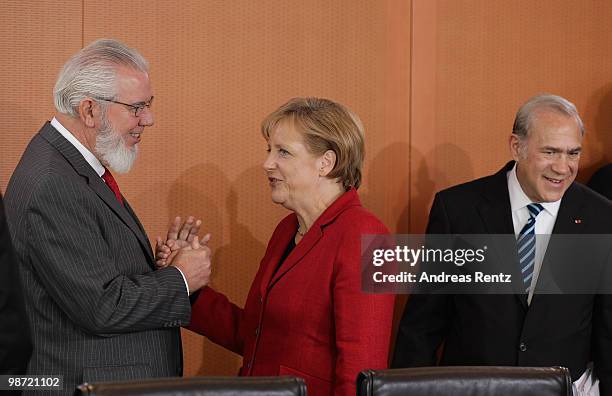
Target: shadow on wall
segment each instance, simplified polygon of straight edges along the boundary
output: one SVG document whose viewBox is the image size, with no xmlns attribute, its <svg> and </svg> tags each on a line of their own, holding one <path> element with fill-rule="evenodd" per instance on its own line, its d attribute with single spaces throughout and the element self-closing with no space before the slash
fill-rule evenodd
<svg viewBox="0 0 612 396">
<path fill-rule="evenodd" d="M 212 286 L 226 294 L 229 299 L 240 307 L 244 306 L 250 286 L 259 267 L 259 263 L 265 252 L 267 242 L 274 228 L 282 216 L 288 214 L 283 209 L 279 210 L 270 200 L 269 186 L 260 167 L 251 167 L 239 175 L 232 184 L 225 198 L 225 208 L 226 222 L 229 233 L 227 242 L 215 250 L 213 257 L 214 264 Z M 220 347 L 206 341 L 204 347 L 204 357 L 197 375 L 236 375 L 240 366 L 242 358 L 237 355 L 222 348 L 218 353 Z"/>
<path fill-rule="evenodd" d="M 239 175 L 232 183 L 217 165 L 211 164 L 203 164 L 191 168 L 184 172 L 172 185 L 168 200 L 168 213 L 191 214 L 204 220 L 201 235 L 211 231 L 213 237 L 210 243 L 212 251 L 212 273 L 211 286 L 226 295 L 229 299 L 240 307 L 244 305 L 249 288 L 265 252 L 266 244 L 276 225 L 288 212 L 270 202 L 270 194 L 266 179 L 260 167 L 251 167 Z M 236 375 L 241 364 L 241 357 L 192 332 L 184 332 L 183 344 L 184 348 L 186 375 Z"/>
<path fill-rule="evenodd" d="M 222 241 L 224 227 L 223 216 L 223 209 L 220 204 L 230 188 L 230 181 L 216 164 L 206 163 L 191 167 L 182 173 L 171 185 L 167 201 L 168 212 L 171 218 L 179 214 L 183 219 L 189 215 L 202 219 L 203 223 L 200 235 L 210 232 L 212 236 L 210 246 L 213 253 L 213 282 L 218 273 L 218 261 L 215 253 Z M 221 347 L 215 345 L 203 337 L 192 332 L 183 331 L 183 347 L 185 375 L 195 375 L 195 371 L 207 373 L 209 370 L 215 373 L 219 370 L 229 375 L 234 374 L 238 359 L 230 352 Z"/>
<path fill-rule="evenodd" d="M 433 150 L 423 154 L 414 148 L 410 151 L 411 155 L 412 178 L 410 196 L 410 204 L 405 207 L 406 214 L 402 213 L 400 220 L 407 216 L 410 220 L 410 226 L 408 231 L 398 231 L 408 233 L 419 234 L 425 232 L 432 201 L 436 192 L 456 184 L 465 182 L 474 179 L 474 174 L 472 163 L 467 152 L 455 145 L 449 143 L 436 146 Z M 394 321 L 391 350 L 392 352 L 397 332 L 398 325 L 409 297 L 408 295 L 397 295 L 394 310 Z M 499 168 L 504 165 L 500 163 Z M 403 229 L 398 226 L 398 230 Z"/>
<path fill-rule="evenodd" d="M 213 250 L 223 233 L 222 209 L 216 205 L 220 201 L 215 198 L 229 190 L 229 181 L 218 166 L 209 163 L 194 166 L 185 171 L 175 180 L 170 189 L 167 203 L 168 211 L 173 219 L 176 214 L 184 218 L 188 215 L 192 215 L 203 220 L 203 224 L 200 234 L 211 232 L 213 237 L 210 243 Z"/>
<path fill-rule="evenodd" d="M 276 224 L 289 212 L 271 203 L 268 184 L 260 167 L 252 167 L 243 172 L 231 183 L 215 165 L 205 165 L 209 168 L 205 175 L 190 170 L 185 173 L 186 182 L 214 188 L 215 201 L 224 203 L 221 211 L 223 218 L 218 215 L 219 211 L 215 210 L 210 222 L 211 230 L 225 230 L 224 236 L 220 235 L 216 240 L 218 247 L 211 243 L 213 251 L 213 266 L 211 286 L 226 295 L 229 299 L 240 307 L 244 305 L 251 283 L 259 267 L 259 263 L 265 252 L 266 244 Z M 241 357 L 204 339 L 203 348 L 185 352 L 201 354 L 201 364 L 195 375 L 236 375 L 242 361 Z M 202 217 L 207 225 L 211 215 L 205 205 L 193 208 L 193 213 L 203 209 Z M 184 196 L 180 202 L 186 201 L 188 210 L 191 199 Z M 194 179 L 193 174 L 201 175 Z M 188 190 L 181 193 L 189 194 Z"/>
<path fill-rule="evenodd" d="M 413 162 L 411 201 L 411 233 L 421 233 L 425 232 L 430 209 L 435 193 L 451 186 L 469 181 L 477 177 L 482 177 L 487 175 L 475 175 L 469 153 L 454 144 L 446 143 L 437 146 L 432 150 L 426 153 L 422 153 L 417 150 L 413 150 Z M 499 163 L 499 169 L 505 164 L 505 160 Z"/>
<path fill-rule="evenodd" d="M 364 187 L 367 187 L 367 193 L 359 192 L 363 205 L 374 213 L 385 222 L 391 233 L 410 233 L 410 206 L 412 202 L 410 198 L 410 146 L 404 142 L 394 142 L 385 147 L 369 162 L 369 166 L 364 172 Z M 393 329 L 390 348 L 392 352 L 401 313 L 408 297 L 404 295 L 400 295 L 396 298 L 394 310 Z"/>
<path fill-rule="evenodd" d="M 364 171 L 363 184 L 368 189 L 365 193 L 360 190 L 360 195 L 363 205 L 378 216 L 385 223 L 392 233 L 409 233 L 409 209 L 410 205 L 409 198 L 409 156 L 410 152 L 409 145 L 403 142 L 394 142 L 384 148 L 369 162 L 370 166 Z"/>
<path fill-rule="evenodd" d="M 589 113 L 594 112 L 594 124 L 590 128 L 587 124 L 586 139 L 590 139 L 589 148 L 589 153 L 591 157 L 591 163 L 580 170 L 578 178 L 581 182 L 587 182 L 596 170 L 612 161 L 612 130 L 612 83 L 604 86 L 597 90 L 589 99 L 585 111 L 585 118 L 590 119 Z"/>
</svg>

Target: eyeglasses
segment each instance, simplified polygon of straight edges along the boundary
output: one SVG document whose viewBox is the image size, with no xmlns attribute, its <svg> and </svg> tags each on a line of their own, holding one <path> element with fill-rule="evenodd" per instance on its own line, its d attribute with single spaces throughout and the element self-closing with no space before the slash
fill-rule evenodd
<svg viewBox="0 0 612 396">
<path fill-rule="evenodd" d="M 142 113 L 145 107 L 150 109 L 151 108 L 154 97 L 152 96 L 148 101 L 131 104 L 129 104 L 113 100 L 102 98 L 97 98 L 95 99 L 113 103 L 120 104 L 130 108 L 134 113 L 134 117 L 139 117 Z"/>
</svg>

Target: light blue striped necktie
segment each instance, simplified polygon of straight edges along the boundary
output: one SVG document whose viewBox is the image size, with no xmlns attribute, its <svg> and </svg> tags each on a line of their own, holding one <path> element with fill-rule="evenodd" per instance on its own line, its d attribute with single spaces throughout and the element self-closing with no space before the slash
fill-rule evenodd
<svg viewBox="0 0 612 396">
<path fill-rule="evenodd" d="M 527 205 L 530 216 L 527 222 L 520 232 L 518 237 L 517 244 L 519 263 L 526 293 L 529 293 L 531 283 L 533 275 L 535 260 L 536 243 L 535 230 L 536 218 L 543 209 L 542 205 L 535 203 Z"/>
</svg>

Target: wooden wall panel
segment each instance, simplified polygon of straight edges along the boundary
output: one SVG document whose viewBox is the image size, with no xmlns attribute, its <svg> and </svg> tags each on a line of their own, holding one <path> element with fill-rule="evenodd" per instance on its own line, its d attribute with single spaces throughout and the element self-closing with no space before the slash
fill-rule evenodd
<svg viewBox="0 0 612 396">
<path fill-rule="evenodd" d="M 381 217 L 393 232 L 422 232 L 433 194 L 440 189 L 496 171 L 509 158 L 507 140 L 516 108 L 530 96 L 543 91 L 560 94 L 577 103 L 588 128 L 580 179 L 584 180 L 601 164 L 611 161 L 612 53 L 607 50 L 612 39 L 612 3 L 596 0 L 491 1 L 483 0 L 280 1 L 276 0 L 220 2 L 211 0 L 106 2 L 99 0 L 21 2 L 6 0 L 0 5 L 1 63 L 0 131 L 3 139 L 0 158 L 0 190 L 4 188 L 28 140 L 53 113 L 51 91 L 61 64 L 80 47 L 99 37 L 116 37 L 139 49 L 151 62 L 155 96 L 156 125 L 145 132 L 141 155 L 132 173 L 119 178 L 122 189 L 135 207 L 151 237 L 163 232 L 172 216 L 192 213 L 203 218 L 207 229 L 213 232 L 214 285 L 241 305 L 274 226 L 287 212 L 271 203 L 261 167 L 266 146 L 258 131 L 261 118 L 292 96 L 309 95 L 325 96 L 346 104 L 361 116 L 367 131 L 367 155 L 364 185 L 360 191 L 365 204 Z M 186 375 L 234 374 L 240 358 L 187 331 L 185 339 Z"/>
<path fill-rule="evenodd" d="M 466 0 L 413 0 L 412 107 L 411 130 L 411 232 L 421 232 L 424 228 L 433 193 L 445 187 L 495 172 L 510 158 L 507 142 L 516 109 L 529 97 L 542 92 L 556 93 L 573 101 L 581 112 L 587 128 L 580 180 L 588 179 L 595 168 L 610 160 L 612 116 L 612 54 L 608 49 L 612 40 L 612 30 L 608 22 L 612 16 L 612 3 L 603 1 L 546 0 L 535 2 L 526 0 L 512 1 Z"/>
<path fill-rule="evenodd" d="M 212 247 L 214 259 L 213 284 L 238 304 L 242 304 L 274 227 L 288 212 L 272 204 L 261 164 L 264 160 L 266 145 L 259 131 L 260 121 L 270 112 L 293 96 L 319 96 L 331 98 L 347 105 L 361 117 L 366 127 L 367 157 L 362 199 L 393 230 L 408 228 L 408 166 L 410 3 L 403 0 L 288 1 L 284 0 L 241 1 L 182 1 L 178 3 L 159 1 L 110 2 L 97 0 L 84 0 L 84 43 L 100 37 L 116 37 L 141 50 L 151 63 L 155 103 L 156 125 L 145 131 L 140 158 L 131 173 L 117 179 L 152 238 L 164 231 L 170 218 L 176 215 L 196 214 L 204 219 L 206 229 L 213 233 Z M 185 330 L 184 345 L 186 375 L 235 374 L 240 358 Z"/>
<path fill-rule="evenodd" d="M 67 58 L 81 47 L 82 17 L 81 0 L 43 0 L 35 2 L 27 2 L 16 0 L 3 0 L 0 5 L 0 46 L 1 50 L 0 65 L 0 84 L 2 91 L 0 98 L 0 135 L 2 139 L 0 150 L 0 191 L 4 191 L 11 175 L 27 143 L 43 124 L 52 117 L 54 110 L 52 92 L 57 74 Z"/>
</svg>

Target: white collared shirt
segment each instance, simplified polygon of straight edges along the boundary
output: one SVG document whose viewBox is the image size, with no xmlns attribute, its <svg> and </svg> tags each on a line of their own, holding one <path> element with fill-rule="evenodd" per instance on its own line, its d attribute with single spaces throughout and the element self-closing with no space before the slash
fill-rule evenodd
<svg viewBox="0 0 612 396">
<path fill-rule="evenodd" d="M 536 218 L 535 232 L 536 236 L 536 249 L 534 270 L 530 290 L 528 297 L 528 305 L 531 302 L 541 267 L 554 226 L 559 209 L 561 200 L 553 202 L 541 202 L 543 209 Z M 516 237 L 518 238 L 520 232 L 529 219 L 530 215 L 527 205 L 533 203 L 527 196 L 519 183 L 516 172 L 516 163 L 511 171 L 507 172 L 507 179 L 514 231 Z"/>
<path fill-rule="evenodd" d="M 50 124 L 65 138 L 81 153 L 86 161 L 96 172 L 101 178 L 104 173 L 105 168 L 95 155 L 90 151 L 69 131 L 54 117 L 51 121 Z"/>
</svg>

